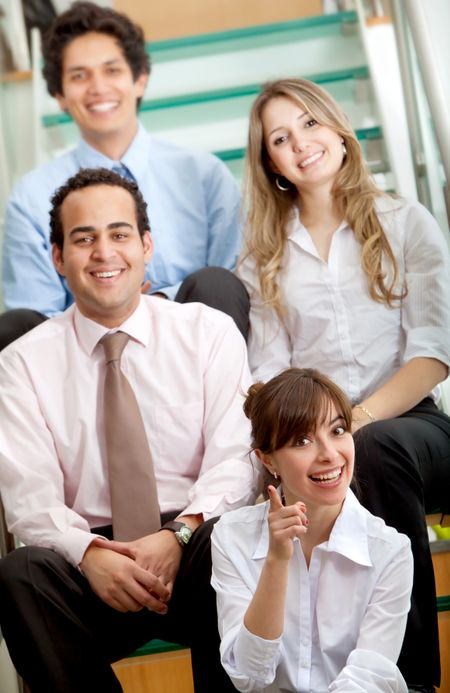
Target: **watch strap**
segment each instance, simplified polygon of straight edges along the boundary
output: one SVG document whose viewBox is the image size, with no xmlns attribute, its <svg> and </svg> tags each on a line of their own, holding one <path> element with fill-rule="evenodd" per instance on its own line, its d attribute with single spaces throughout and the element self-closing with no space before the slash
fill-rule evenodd
<svg viewBox="0 0 450 693">
<path fill-rule="evenodd" d="M 174 532 L 176 538 L 179 544 L 184 548 L 189 542 L 191 538 L 193 531 L 189 526 L 184 523 L 176 521 L 168 521 L 161 527 L 159 531 L 166 529 L 167 530 Z"/>
</svg>

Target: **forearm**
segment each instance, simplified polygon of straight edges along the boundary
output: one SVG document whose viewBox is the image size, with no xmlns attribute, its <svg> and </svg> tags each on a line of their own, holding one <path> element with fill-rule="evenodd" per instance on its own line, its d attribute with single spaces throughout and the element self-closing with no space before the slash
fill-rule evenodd
<svg viewBox="0 0 450 693">
<path fill-rule="evenodd" d="M 244 616 L 244 626 L 253 634 L 267 640 L 275 640 L 282 635 L 284 627 L 284 615 L 287 585 L 289 561 L 273 559 L 268 557 L 265 562 L 255 593 Z"/>
<path fill-rule="evenodd" d="M 437 359 L 424 357 L 418 357 L 412 359 L 398 370 L 382 387 L 358 404 L 365 408 L 372 415 L 375 420 L 393 418 L 402 414 L 412 408 L 428 395 L 433 388 L 447 377 L 448 369 L 446 365 Z M 360 426 L 372 422 L 370 416 L 356 404 L 353 410 L 355 420 Z"/>
</svg>

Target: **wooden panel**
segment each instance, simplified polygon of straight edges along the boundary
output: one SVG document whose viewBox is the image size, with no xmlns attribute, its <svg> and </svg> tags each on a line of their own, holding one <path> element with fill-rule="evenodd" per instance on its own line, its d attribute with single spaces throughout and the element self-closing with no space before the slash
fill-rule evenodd
<svg viewBox="0 0 450 693">
<path fill-rule="evenodd" d="M 439 613 L 439 629 L 440 645 L 441 667 L 441 685 L 437 690 L 441 693 L 450 693 L 450 611 Z"/>
<path fill-rule="evenodd" d="M 439 612 L 439 629 L 440 645 L 441 667 L 441 687 L 438 689 L 439 693 L 450 693 L 450 611 Z M 432 553 L 435 576 L 437 593 L 441 596 L 450 594 L 450 552 Z"/>
<path fill-rule="evenodd" d="M 169 652 L 141 657 L 133 657 L 121 660 L 112 666 L 122 686 L 124 693 L 147 693 L 152 690 L 161 693 L 194 693 L 191 665 L 190 650 L 180 650 L 173 652 Z"/>
<path fill-rule="evenodd" d="M 140 0 L 114 0 L 113 5 L 116 10 L 124 12 L 143 27 L 147 41 L 158 40 L 225 30 L 260 24 L 282 21 L 321 14 L 321 0 L 280 0 L 276 2 L 269 0 L 224 0 L 220 2 L 211 2 L 211 0 L 167 0 L 161 3 L 151 3 Z"/>
</svg>

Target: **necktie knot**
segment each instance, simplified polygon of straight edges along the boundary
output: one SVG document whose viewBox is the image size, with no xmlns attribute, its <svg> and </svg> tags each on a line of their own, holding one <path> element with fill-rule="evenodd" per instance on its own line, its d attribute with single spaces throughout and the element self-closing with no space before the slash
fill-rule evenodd
<svg viewBox="0 0 450 693">
<path fill-rule="evenodd" d="M 107 364 L 113 361 L 120 361 L 124 349 L 130 337 L 125 332 L 118 331 L 118 332 L 106 334 L 100 341 L 104 349 L 106 364 Z"/>
<path fill-rule="evenodd" d="M 134 177 L 128 168 L 122 162 L 118 162 L 113 165 L 113 166 L 111 170 L 115 173 L 116 173 L 122 177 L 132 182 L 136 182 Z"/>
</svg>

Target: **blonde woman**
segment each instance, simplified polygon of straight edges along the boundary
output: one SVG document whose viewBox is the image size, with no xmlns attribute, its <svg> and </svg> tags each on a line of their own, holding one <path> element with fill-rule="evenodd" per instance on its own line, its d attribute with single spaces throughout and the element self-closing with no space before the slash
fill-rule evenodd
<svg viewBox="0 0 450 693">
<path fill-rule="evenodd" d="M 265 380 L 289 366 L 316 367 L 339 384 L 352 402 L 358 476 L 361 481 L 363 505 L 411 538 L 415 567 L 412 607 L 399 666 L 410 687 L 429 692 L 439 681 L 439 656 L 434 579 L 423 511 L 450 505 L 450 420 L 436 407 L 436 385 L 447 377 L 450 360 L 450 268 L 448 252 L 442 233 L 431 215 L 418 203 L 383 194 L 375 186 L 364 163 L 358 141 L 343 111 L 323 89 L 305 80 L 282 80 L 267 85 L 253 105 L 250 120 L 246 185 L 248 217 L 245 251 L 238 271 L 251 298 L 249 356 L 255 378 Z"/>
<path fill-rule="evenodd" d="M 212 534 L 212 585 L 216 589 L 222 663 L 238 691 L 256 693 L 265 690 L 301 693 L 324 693 L 328 691 L 375 693 L 407 693 L 406 684 L 396 665 L 403 638 L 410 601 L 413 565 L 409 539 L 363 509 L 349 488 L 354 467 L 354 445 L 351 433 L 352 411 L 347 397 L 333 382 L 315 370 L 290 368 L 264 384 L 258 382 L 250 388 L 244 407 L 252 426 L 252 447 L 271 479 L 266 503 L 223 514 Z"/>
</svg>

